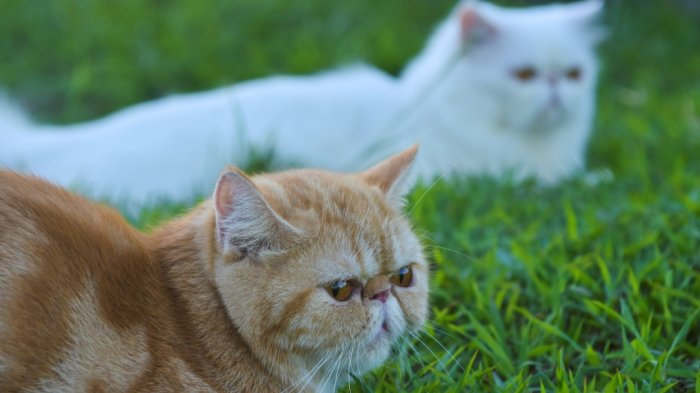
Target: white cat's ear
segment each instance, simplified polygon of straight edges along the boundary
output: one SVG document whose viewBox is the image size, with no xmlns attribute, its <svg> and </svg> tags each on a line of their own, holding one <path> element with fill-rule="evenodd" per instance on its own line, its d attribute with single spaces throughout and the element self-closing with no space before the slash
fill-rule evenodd
<svg viewBox="0 0 700 393">
<path fill-rule="evenodd" d="M 272 209 L 256 186 L 244 173 L 232 167 L 220 176 L 215 189 L 213 201 L 215 206 L 216 222 L 216 232 L 218 245 L 225 254 L 234 251 L 244 256 L 254 253 L 263 248 L 271 249 L 280 247 L 286 242 L 299 235 L 300 232 Z"/>
<path fill-rule="evenodd" d="M 461 39 L 465 46 L 474 46 L 488 41 L 494 38 L 497 34 L 497 28 L 483 17 L 475 3 L 467 3 L 458 10 L 459 18 Z"/>
<path fill-rule="evenodd" d="M 385 194 L 390 202 L 396 206 L 403 206 L 404 197 L 412 187 L 414 178 L 411 174 L 411 170 L 417 154 L 418 149 L 418 145 L 413 145 L 412 147 L 383 161 L 360 174 L 364 181 L 371 185 L 376 186 Z"/>
<path fill-rule="evenodd" d="M 591 44 L 597 44 L 606 38 L 607 34 L 606 30 L 600 25 L 600 20 L 604 10 L 604 1 L 600 0 L 586 0 L 566 5 L 569 15 L 573 18 L 574 23 L 578 25 L 584 35 Z"/>
</svg>

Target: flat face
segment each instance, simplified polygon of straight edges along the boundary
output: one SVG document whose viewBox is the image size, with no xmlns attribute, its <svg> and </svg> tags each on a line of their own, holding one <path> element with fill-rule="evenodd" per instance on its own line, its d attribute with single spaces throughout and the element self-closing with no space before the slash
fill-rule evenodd
<svg viewBox="0 0 700 393">
<path fill-rule="evenodd" d="M 266 260 L 247 259 L 223 265 L 217 270 L 217 281 L 232 316 L 244 326 L 255 327 L 244 333 L 250 341 L 263 343 L 292 352 L 311 367 L 321 361 L 334 368 L 341 381 L 351 373 L 361 373 L 382 363 L 388 355 L 392 344 L 402 335 L 423 325 L 427 312 L 428 270 L 419 241 L 397 207 L 391 206 L 379 188 L 369 186 L 352 176 L 313 171 L 296 171 L 254 179 L 271 208 L 290 224 L 302 232 L 304 240 L 294 247 Z"/>
</svg>

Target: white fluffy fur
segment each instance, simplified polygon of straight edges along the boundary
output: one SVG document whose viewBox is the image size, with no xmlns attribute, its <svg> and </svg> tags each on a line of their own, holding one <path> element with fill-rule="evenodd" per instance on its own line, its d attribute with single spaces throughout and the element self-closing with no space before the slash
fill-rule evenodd
<svg viewBox="0 0 700 393">
<path fill-rule="evenodd" d="M 37 174 L 65 186 L 75 187 L 78 191 L 139 205 L 159 196 L 179 200 L 210 192 L 223 166 L 229 164 L 244 165 L 253 147 L 259 150 L 273 147 L 276 160 L 332 169 L 347 168 L 351 159 L 358 155 L 359 142 L 371 140 L 372 129 L 386 117 L 387 105 L 396 101 L 395 82 L 386 73 L 364 66 L 356 66 L 334 72 L 305 77 L 277 76 L 201 93 L 179 95 L 137 105 L 98 120 L 67 126 L 23 126 L 19 123 L 0 123 L 0 165 Z"/>
<path fill-rule="evenodd" d="M 338 170 L 355 170 L 368 159 L 383 157 L 418 141 L 422 148 L 416 164 L 418 174 L 426 179 L 447 172 L 533 175 L 549 183 L 582 168 L 594 110 L 594 95 L 597 67 L 593 50 L 597 37 L 591 22 L 603 5 L 600 0 L 589 0 L 573 4 L 507 9 L 476 1 L 460 2 L 432 36 L 423 52 L 413 60 L 398 79 L 365 65 L 304 77 L 276 76 L 201 93 L 181 95 L 137 105 L 98 120 L 69 126 L 34 126 L 6 105 L 0 105 L 0 165 L 38 174 L 63 185 L 76 187 L 93 195 L 125 200 L 138 205 L 157 197 L 184 199 L 210 190 L 224 164 L 244 165 L 252 148 L 272 148 L 278 161 Z M 536 68 L 538 76 L 524 83 L 513 76 L 513 70 L 526 65 Z M 563 74 L 574 65 L 582 70 L 580 81 L 568 81 Z M 461 18 L 470 11 L 479 22 L 464 29 Z"/>
</svg>

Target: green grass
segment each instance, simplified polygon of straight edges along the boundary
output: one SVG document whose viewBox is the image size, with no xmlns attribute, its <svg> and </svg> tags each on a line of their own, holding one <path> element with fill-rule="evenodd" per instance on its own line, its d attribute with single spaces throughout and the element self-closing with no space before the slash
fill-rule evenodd
<svg viewBox="0 0 700 393">
<path fill-rule="evenodd" d="M 480 178 L 451 179 L 415 189 L 410 198 L 409 213 L 424 239 L 433 264 L 431 321 L 422 336 L 401 347 L 399 357 L 351 386 L 352 391 L 383 392 L 547 391 L 576 392 L 700 392 L 700 73 L 700 9 L 691 1 L 615 2 L 608 4 L 609 39 L 602 47 L 603 66 L 596 131 L 589 150 L 589 169 L 611 171 L 614 179 L 593 187 L 582 177 L 551 188 Z M 0 55 L 16 61 L 0 63 L 0 81 L 44 118 L 65 121 L 93 117 L 137 101 L 170 92 L 203 89 L 222 83 L 277 72 L 307 72 L 363 57 L 394 73 L 420 47 L 425 36 L 450 6 L 451 1 L 328 2 L 319 0 L 293 3 L 248 0 L 195 2 L 122 1 L 118 7 L 99 2 L 6 0 L 0 17 L 0 35 L 17 39 L 0 41 Z M 135 222 L 148 228 L 188 207 L 164 204 L 144 212 Z"/>
</svg>

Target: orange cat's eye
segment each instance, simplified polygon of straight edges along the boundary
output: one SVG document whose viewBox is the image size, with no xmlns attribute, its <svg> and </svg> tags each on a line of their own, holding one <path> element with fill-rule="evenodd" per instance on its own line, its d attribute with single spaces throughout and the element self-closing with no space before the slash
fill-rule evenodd
<svg viewBox="0 0 700 393">
<path fill-rule="evenodd" d="M 572 80 L 579 80 L 581 76 L 581 72 L 580 68 L 576 67 L 571 67 L 566 73 L 567 78 L 571 79 Z"/>
<path fill-rule="evenodd" d="M 326 288 L 331 296 L 335 299 L 342 302 L 349 300 L 353 293 L 354 286 L 352 281 L 348 280 L 337 280 L 327 286 Z"/>
<path fill-rule="evenodd" d="M 396 273 L 391 275 L 390 280 L 392 284 L 402 287 L 406 287 L 410 286 L 413 282 L 413 273 L 411 265 L 400 268 Z"/>
<path fill-rule="evenodd" d="M 537 72 L 534 67 L 530 66 L 525 66 L 527 67 L 522 67 L 517 69 L 513 71 L 514 76 L 521 81 L 526 82 L 524 81 L 529 81 L 536 77 L 537 73 Z"/>
</svg>

